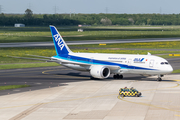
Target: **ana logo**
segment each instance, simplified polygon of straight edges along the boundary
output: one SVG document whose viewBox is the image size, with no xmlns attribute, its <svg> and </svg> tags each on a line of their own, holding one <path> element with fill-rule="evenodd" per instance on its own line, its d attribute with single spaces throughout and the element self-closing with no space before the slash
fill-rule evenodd
<svg viewBox="0 0 180 120">
<path fill-rule="evenodd" d="M 134 62 L 143 62 L 144 58 L 136 58 L 135 57 Z"/>
<path fill-rule="evenodd" d="M 64 46 L 63 42 L 59 34 L 55 34 L 57 35 L 54 35 L 55 40 L 57 44 L 60 48 L 62 50 Z"/>
</svg>

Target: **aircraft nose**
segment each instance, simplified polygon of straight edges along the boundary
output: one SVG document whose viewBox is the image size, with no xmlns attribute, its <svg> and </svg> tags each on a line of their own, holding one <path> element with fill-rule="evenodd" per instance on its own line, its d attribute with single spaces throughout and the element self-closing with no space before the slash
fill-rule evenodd
<svg viewBox="0 0 180 120">
<path fill-rule="evenodd" d="M 171 73 L 173 70 L 172 66 L 170 64 L 167 70 L 168 73 Z"/>
</svg>

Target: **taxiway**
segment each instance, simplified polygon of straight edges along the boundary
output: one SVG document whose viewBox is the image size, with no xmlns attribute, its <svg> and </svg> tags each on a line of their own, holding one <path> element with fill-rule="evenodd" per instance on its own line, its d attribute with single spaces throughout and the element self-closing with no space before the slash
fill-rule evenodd
<svg viewBox="0 0 180 120">
<path fill-rule="evenodd" d="M 55 67 L 33 68 L 22 69 L 6 70 L 0 70 L 0 85 L 22 84 L 26 84 L 31 85 L 31 87 L 9 90 L 0 91 L 0 119 L 5 120 L 41 120 L 39 119 L 47 120 L 51 119 L 70 120 L 80 120 L 84 119 L 93 120 L 148 120 L 180 119 L 180 91 L 180 75 L 176 74 L 166 75 L 161 82 L 157 82 L 155 77 L 144 77 L 137 75 L 125 74 L 123 80 L 108 78 L 110 79 L 98 80 L 90 80 L 89 78 L 90 76 L 88 72 L 82 72 L 71 70 L 67 68 L 60 66 Z M 122 98 L 118 97 L 119 88 L 123 87 L 133 87 L 142 92 L 142 97 L 128 97 Z M 171 65 L 176 69 L 180 69 L 179 58 L 174 59 L 168 59 Z"/>
<path fill-rule="evenodd" d="M 73 41 L 66 41 L 67 45 L 76 45 L 91 44 L 101 44 L 116 43 L 130 43 L 145 42 L 154 42 L 169 41 L 180 41 L 180 38 L 149 38 L 147 39 L 123 39 L 107 40 L 89 40 Z M 0 48 L 16 47 L 45 47 L 54 46 L 53 41 L 51 42 L 28 42 L 12 43 L 0 43 Z"/>
</svg>

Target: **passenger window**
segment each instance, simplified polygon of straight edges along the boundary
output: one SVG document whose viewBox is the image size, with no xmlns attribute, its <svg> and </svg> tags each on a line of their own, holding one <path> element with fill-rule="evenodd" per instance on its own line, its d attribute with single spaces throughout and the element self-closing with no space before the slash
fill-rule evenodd
<svg viewBox="0 0 180 120">
<path fill-rule="evenodd" d="M 165 64 L 168 64 L 168 62 L 165 62 Z"/>
</svg>

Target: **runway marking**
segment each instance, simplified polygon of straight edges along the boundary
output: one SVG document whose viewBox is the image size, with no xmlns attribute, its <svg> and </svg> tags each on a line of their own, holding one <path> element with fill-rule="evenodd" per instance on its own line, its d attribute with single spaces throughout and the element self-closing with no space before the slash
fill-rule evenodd
<svg viewBox="0 0 180 120">
<path fill-rule="evenodd" d="M 170 88 L 175 88 L 179 86 L 180 84 L 179 83 L 175 83 L 178 85 L 175 86 L 162 88 L 153 89 L 143 90 L 141 91 L 147 91 L 158 90 Z M 175 79 L 174 81 L 176 81 Z"/>
<path fill-rule="evenodd" d="M 180 81 L 180 80 L 175 80 L 173 81 L 178 81 L 176 82 Z"/>
<path fill-rule="evenodd" d="M 63 100 L 50 102 L 38 103 L 34 104 L 30 104 L 17 106 L 3 107 L 0 108 L 1 109 L 15 108 L 20 107 L 30 106 L 42 104 L 49 104 L 54 103 L 65 102 L 78 100 L 82 100 L 94 98 L 106 97 L 115 95 L 119 95 L 117 94 L 110 94 L 108 95 L 94 96 L 90 97 L 80 98 L 71 99 L 67 100 Z M 145 105 L 148 106 L 146 105 L 151 106 L 155 106 L 155 105 L 148 104 L 144 103 L 139 103 L 126 100 L 122 99 L 121 100 L 128 102 L 134 103 L 137 104 Z M 172 88 L 180 86 L 179 85 L 177 82 L 178 85 L 170 87 L 165 87 L 168 88 Z M 164 108 L 167 110 L 170 110 L 166 108 Z M 160 108 L 162 107 L 158 107 L 158 106 L 156 107 Z M 180 111 L 176 111 L 176 112 L 180 112 Z M 160 87 L 159 89 L 161 89 Z"/>
<path fill-rule="evenodd" d="M 79 77 L 75 76 L 63 75 L 53 75 L 52 73 L 53 77 L 51 76 L 46 76 L 44 77 L 47 78 L 61 78 L 59 77 L 64 78 L 88 78 L 85 80 L 89 79 L 90 80 L 88 76 L 86 77 Z M 28 77 L 28 78 L 41 77 L 41 78 L 45 76 L 11 76 L 10 77 L 16 78 L 14 77 L 27 78 Z M 7 76 L 1 76 L 2 78 Z M 51 74 L 50 73 L 50 75 L 51 75 Z"/>
<path fill-rule="evenodd" d="M 51 73 L 47 73 L 45 72 L 56 71 L 59 69 L 54 69 L 52 70 L 47 70 L 42 72 L 42 74 L 49 74 Z M 62 69 L 63 70 L 72 70 L 70 69 L 64 69 L 66 68 Z"/>
<path fill-rule="evenodd" d="M 180 115 L 176 115 L 175 113 L 175 116 L 180 117 Z"/>
<path fill-rule="evenodd" d="M 60 75 L 47 73 L 45 72 L 56 71 L 57 69 L 54 70 L 47 70 L 42 72 L 42 74 L 44 74 L 56 76 L 65 76 L 68 77 L 66 76 L 71 77 L 68 75 Z M 76 78 L 87 78 L 89 76 L 85 77 L 81 76 L 82 77 L 75 76 Z M 65 70 L 72 70 L 70 69 L 62 69 Z M 74 77 L 74 76 L 73 76 L 73 77 Z"/>
<path fill-rule="evenodd" d="M 6 75 L 11 74 L 23 73 L 36 72 L 40 72 L 40 70 L 29 70 L 25 72 L 24 70 L 24 72 L 20 71 L 15 71 L 8 73 L 10 72 L 6 73 L 7 72 L 3 73 L 2 72 L 2 75 L 0 73 L 0 76 Z M 63 69 L 59 68 L 58 69 L 64 70 L 68 70 L 65 68 L 61 68 Z M 47 68 L 40 68 L 43 69 L 49 69 Z M 70 69 L 69 68 L 69 70 L 70 70 Z"/>
<path fill-rule="evenodd" d="M 10 119 L 8 120 L 20 120 L 32 113 L 40 108 L 43 104 L 38 104 L 36 105 L 35 105 L 18 114 Z"/>
<path fill-rule="evenodd" d="M 123 101 L 136 104 L 140 104 L 141 105 L 153 107 L 166 110 L 177 112 L 180 112 L 179 110 L 175 110 L 162 107 L 155 105 L 144 103 L 140 102 L 136 102 L 125 100 L 125 99 L 120 97 L 119 95 L 118 98 L 119 99 Z"/>
<path fill-rule="evenodd" d="M 157 108 L 171 111 L 176 112 L 180 112 L 179 110 L 175 110 L 167 108 L 166 108 L 159 106 L 145 103 L 140 102 L 136 102 L 130 101 L 124 98 L 125 97 L 120 97 L 120 95 L 118 95 L 118 99 L 122 100 L 123 101 L 131 103 L 138 104 L 146 106 L 154 107 Z M 149 91 L 154 90 L 164 89 L 171 88 L 175 88 L 179 86 L 180 84 L 179 83 L 175 83 L 178 84 L 176 86 L 161 88 L 153 89 L 149 89 Z M 147 91 L 146 89 L 145 91 Z M 175 79 L 175 81 L 176 81 L 176 80 Z M 180 115 L 179 114 L 179 116 L 180 116 Z"/>
<path fill-rule="evenodd" d="M 47 71 L 43 71 L 42 74 L 50 74 L 45 72 L 56 71 L 54 70 L 45 70 Z M 56 70 L 57 70 L 57 69 L 56 68 Z"/>
<path fill-rule="evenodd" d="M 10 73 L 3 73 L 3 75 L 12 74 L 23 73 L 36 72 L 41 72 L 39 70 L 36 70 L 32 71 L 25 71 L 27 72 L 15 71 L 14 73 L 14 71 Z M 1 75 L 0 74 L 0 76 L 1 76 Z"/>
<path fill-rule="evenodd" d="M 39 70 L 35 70 L 35 71 L 26 71 L 26 72 L 21 72 L 20 70 L 19 72 L 12 72 L 12 73 L 3 73 L 3 75 L 0 75 L 0 77 L 8 77 L 4 75 L 8 75 L 8 74 L 17 74 L 18 73 L 19 74 L 19 73 L 30 73 L 30 72 L 33 73 L 33 72 L 40 72 Z M 19 76 L 19 75 L 18 76 L 10 76 L 10 77 L 42 77 L 42 76 Z M 59 68 L 54 70 L 47 70 L 47 71 L 54 71 L 60 69 L 60 70 L 70 70 L 70 69 L 62 68 L 62 69 Z M 51 74 L 48 73 L 45 73 L 46 71 L 44 71 L 42 72 L 43 74 L 48 74 L 51 75 Z M 76 77 L 76 78 L 83 78 L 83 77 Z M 54 75 L 54 76 L 59 76 L 59 75 Z M 61 75 L 61 76 L 66 76 L 66 75 Z M 50 77 L 49 75 L 48 77 Z M 52 75 L 53 75 L 53 74 Z M 47 76 L 46 76 L 47 77 Z"/>
</svg>

